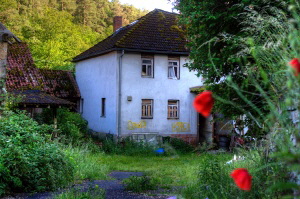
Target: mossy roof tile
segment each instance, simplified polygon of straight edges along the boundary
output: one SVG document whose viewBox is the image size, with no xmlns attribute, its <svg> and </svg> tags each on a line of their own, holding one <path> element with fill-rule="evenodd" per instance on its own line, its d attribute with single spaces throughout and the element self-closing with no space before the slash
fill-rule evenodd
<svg viewBox="0 0 300 199">
<path fill-rule="evenodd" d="M 187 42 L 184 36 L 184 32 L 177 24 L 177 20 L 178 14 L 174 13 L 167 12 L 159 9 L 155 9 L 147 14 L 136 21 L 128 25 L 121 28 L 115 32 L 110 36 L 84 52 L 73 58 L 74 63 L 75 62 L 94 57 L 101 55 L 114 50 L 120 50 L 124 49 L 134 51 L 142 51 L 157 52 L 171 54 L 183 54 L 187 55 L 189 51 L 186 47 Z"/>
<path fill-rule="evenodd" d="M 28 47 L 25 43 L 13 43 L 8 46 L 8 50 L 6 84 L 6 89 L 10 92 L 18 91 L 35 90 L 39 90 L 44 92 L 54 97 L 66 99 L 73 101 L 75 101 L 80 97 L 80 93 L 76 82 L 72 72 L 68 71 L 56 70 L 48 70 L 36 68 L 32 56 Z"/>
</svg>

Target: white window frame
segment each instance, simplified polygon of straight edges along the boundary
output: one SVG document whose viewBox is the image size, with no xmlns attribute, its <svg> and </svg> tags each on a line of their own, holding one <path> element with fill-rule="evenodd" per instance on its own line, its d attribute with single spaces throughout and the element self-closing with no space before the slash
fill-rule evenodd
<svg viewBox="0 0 300 199">
<path fill-rule="evenodd" d="M 153 64 L 153 58 L 142 58 L 141 74 L 142 77 L 148 77 L 153 78 L 154 69 Z M 146 68 L 146 74 L 143 74 L 143 69 L 144 65 Z M 148 63 L 143 63 L 144 61 L 148 61 L 152 62 L 150 64 Z M 150 66 L 150 70 L 149 68 Z"/>
<path fill-rule="evenodd" d="M 180 73 L 179 60 L 170 60 L 169 58 L 168 63 L 168 78 L 170 79 L 174 79 L 178 80 L 180 76 Z M 177 74 L 175 74 L 175 71 L 177 71 Z M 176 64 L 176 65 L 174 64 L 175 62 Z"/>
<path fill-rule="evenodd" d="M 153 99 L 142 99 L 141 108 L 141 118 L 144 119 L 153 119 Z"/>
<path fill-rule="evenodd" d="M 168 100 L 167 114 L 167 118 L 170 119 L 179 119 L 179 100 Z"/>
</svg>

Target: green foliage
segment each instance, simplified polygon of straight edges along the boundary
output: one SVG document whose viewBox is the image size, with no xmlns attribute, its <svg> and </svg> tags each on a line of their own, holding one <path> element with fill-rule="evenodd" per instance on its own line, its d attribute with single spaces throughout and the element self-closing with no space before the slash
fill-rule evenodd
<svg viewBox="0 0 300 199">
<path fill-rule="evenodd" d="M 105 197 L 105 192 L 104 190 L 99 188 L 98 185 L 90 186 L 92 185 L 90 185 L 87 190 L 76 189 L 76 188 L 69 190 L 68 191 L 61 194 L 55 197 L 54 199 L 104 199 Z"/>
<path fill-rule="evenodd" d="M 87 125 L 87 121 L 82 118 L 80 114 L 73 112 L 68 111 L 70 110 L 64 109 L 59 109 L 57 114 L 58 118 L 58 128 L 63 132 L 61 133 L 65 135 L 69 138 L 71 138 L 75 141 L 85 136 L 86 136 L 87 131 L 88 129 Z"/>
<path fill-rule="evenodd" d="M 185 199 L 202 198 L 211 198 L 215 199 L 230 198 L 276 198 L 280 192 L 272 192 L 267 189 L 278 182 L 282 182 L 288 178 L 284 172 L 286 170 L 281 164 L 272 160 L 267 160 L 258 151 L 254 151 L 244 153 L 246 160 L 234 162 L 231 164 L 224 164 L 224 160 L 221 159 L 214 155 L 207 155 L 202 158 L 205 158 L 199 168 L 198 181 L 196 184 L 188 186 L 182 193 Z M 253 177 L 252 188 L 249 192 L 242 191 L 237 188 L 229 174 L 236 168 L 247 168 L 252 176 Z"/>
<path fill-rule="evenodd" d="M 216 96 L 221 102 L 237 108 L 241 111 L 241 114 L 245 114 L 258 126 L 257 131 L 268 133 L 267 137 L 270 144 L 264 148 L 266 155 L 277 160 L 264 160 L 263 158 L 258 162 L 259 168 L 255 173 L 256 177 L 253 183 L 258 183 L 260 187 L 255 187 L 249 194 L 253 198 L 261 198 L 257 194 L 264 195 L 265 198 L 271 198 L 277 195 L 291 194 L 292 189 L 299 191 L 299 175 L 300 171 L 299 166 L 300 155 L 299 146 L 300 134 L 299 136 L 300 83 L 299 76 L 295 76 L 295 74 L 288 62 L 294 58 L 300 58 L 300 54 L 299 30 L 300 20 L 299 11 L 300 9 L 298 1 L 292 1 L 288 11 L 277 6 L 271 4 L 258 11 L 256 10 L 243 14 L 245 17 L 241 25 L 245 25 L 241 32 L 250 33 L 240 40 L 244 45 L 244 49 L 237 53 L 248 55 L 251 57 L 251 62 L 244 64 L 247 77 L 247 84 L 253 87 L 251 91 L 244 89 L 234 75 L 227 77 L 226 85 L 233 89 L 247 106 L 244 107 L 239 103 L 228 99 Z M 249 97 L 249 93 L 253 96 L 259 96 L 264 106 L 261 106 Z M 284 176 L 292 175 L 287 178 L 278 181 L 273 177 L 280 174 Z M 226 184 L 219 189 L 224 189 L 228 192 Z M 242 198 L 249 198 L 244 195 Z M 251 111 L 246 107 L 251 107 Z M 261 187 L 265 190 L 259 190 Z M 286 193 L 282 192 L 283 189 Z"/>
<path fill-rule="evenodd" d="M 105 163 L 99 163 L 99 159 L 103 158 L 103 154 L 100 150 L 99 152 L 99 147 L 95 145 L 92 141 L 88 141 L 90 142 L 85 142 L 80 144 L 76 143 L 76 144 L 63 145 L 62 148 L 64 152 L 74 163 L 76 165 L 74 171 L 74 178 L 77 180 L 103 180 L 108 179 L 109 168 L 108 167 Z"/>
<path fill-rule="evenodd" d="M 123 180 L 124 185 L 125 183 L 125 188 L 130 191 L 137 192 L 141 192 L 145 191 L 152 190 L 156 189 L 157 185 L 157 180 L 154 179 L 148 176 L 139 176 L 141 177 L 135 176 L 133 176 L 127 179 Z"/>
<path fill-rule="evenodd" d="M 245 20 L 251 20 L 256 17 L 249 18 L 248 14 L 252 14 L 256 12 L 262 13 L 261 17 L 269 14 L 270 18 L 276 18 L 279 13 L 284 13 L 287 9 L 287 5 L 286 1 L 280 0 L 276 1 L 264 0 L 235 0 L 231 1 L 207 0 L 203 1 L 191 0 L 182 1 L 178 0 L 178 8 L 182 14 L 180 16 L 181 24 L 186 26 L 187 39 L 189 40 L 189 46 L 191 50 L 190 55 L 192 62 L 187 65 L 190 70 L 195 70 L 205 79 L 206 89 L 211 90 L 217 99 L 219 95 L 223 100 L 217 100 L 214 107 L 215 111 L 221 113 L 230 118 L 244 114 L 245 110 L 253 115 L 259 115 L 249 102 L 254 103 L 256 107 L 260 108 L 262 113 L 268 112 L 269 110 L 261 96 L 256 94 L 257 88 L 248 81 L 253 77 L 249 75 L 249 70 L 257 70 L 257 67 L 262 67 L 267 73 L 271 72 L 266 65 L 258 65 L 253 58 L 251 52 L 247 51 L 249 44 L 247 38 L 255 33 L 258 36 L 265 33 L 264 30 L 271 29 L 278 25 L 270 23 L 260 23 L 256 21 L 257 24 L 251 23 L 251 27 Z M 230 75 L 235 82 L 241 92 L 245 97 L 244 98 L 235 90 L 233 86 L 226 83 L 223 78 Z M 235 106 L 224 102 L 224 100 L 234 102 Z M 263 89 L 269 89 L 267 84 Z M 274 12 L 274 7 L 279 12 Z M 272 38 L 264 37 L 267 40 Z M 245 99 L 249 101 L 245 103 Z"/>
<path fill-rule="evenodd" d="M 24 42 L 28 43 L 32 53 L 36 65 L 40 68 L 74 70 L 74 64 L 71 62 L 72 58 L 94 45 L 108 36 L 112 33 L 113 16 L 123 16 L 124 21 L 123 25 L 127 25 L 148 12 L 140 10 L 130 5 L 121 5 L 119 1 L 99 0 L 50 0 L 29 1 L 19 0 L 0 0 L 0 21 L 10 30 Z"/>
<path fill-rule="evenodd" d="M 9 112 L 0 119 L 1 124 L 0 129 L 0 178 L 1 183 L 0 190 L 0 194 L 11 192 L 27 192 L 51 190 L 68 184 L 73 178 L 73 166 L 70 162 L 69 158 L 64 154 L 56 144 L 50 143 L 48 138 L 50 127 L 46 125 L 41 126 L 23 113 L 15 113 Z"/>
<path fill-rule="evenodd" d="M 57 109 L 57 114 L 58 136 L 62 138 L 62 136 L 65 136 L 67 142 L 73 141 L 74 142 L 80 142 L 80 139 L 86 136 L 87 136 L 88 127 L 87 126 L 87 121 L 82 118 L 81 115 L 75 112 L 72 112 L 65 108 L 59 108 L 61 109 Z M 45 123 L 50 125 L 54 123 L 54 114 L 53 109 L 44 109 L 42 113 L 35 116 L 35 119 L 41 124 Z"/>
<path fill-rule="evenodd" d="M 165 140 L 165 142 L 170 144 L 178 153 L 182 154 L 191 153 L 194 149 L 195 148 L 181 139 L 169 137 L 166 137 Z"/>
<path fill-rule="evenodd" d="M 134 141 L 129 138 L 126 138 L 120 141 L 121 142 L 116 142 L 116 141 L 112 139 L 106 138 L 103 142 L 102 148 L 105 153 L 112 154 L 120 154 L 132 156 L 138 155 L 137 156 L 141 155 L 142 156 L 151 156 L 155 155 L 154 150 L 155 148 L 156 147 L 146 142 L 138 142 Z"/>
</svg>

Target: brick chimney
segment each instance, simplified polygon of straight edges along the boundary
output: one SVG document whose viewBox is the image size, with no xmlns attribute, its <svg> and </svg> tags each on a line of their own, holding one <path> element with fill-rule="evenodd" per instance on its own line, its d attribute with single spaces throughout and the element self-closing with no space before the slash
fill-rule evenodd
<svg viewBox="0 0 300 199">
<path fill-rule="evenodd" d="M 115 16 L 113 20 L 113 30 L 114 32 L 118 29 L 122 27 L 122 16 Z"/>
</svg>

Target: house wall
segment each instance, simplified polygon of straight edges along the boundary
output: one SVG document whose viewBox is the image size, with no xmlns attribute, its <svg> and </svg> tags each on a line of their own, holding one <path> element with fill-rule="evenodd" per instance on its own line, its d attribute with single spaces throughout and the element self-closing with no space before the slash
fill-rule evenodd
<svg viewBox="0 0 300 199">
<path fill-rule="evenodd" d="M 174 137 L 183 137 L 179 135 L 188 134 L 196 140 L 197 128 L 197 114 L 193 107 L 192 103 L 196 95 L 190 92 L 189 88 L 202 85 L 201 79 L 196 76 L 194 72 L 190 72 L 187 67 L 183 67 L 187 60 L 187 56 L 180 56 L 180 80 L 168 79 L 168 55 L 154 55 L 154 78 L 147 78 L 141 77 L 141 54 L 125 53 L 122 60 L 122 74 L 121 119 L 121 135 L 128 135 L 132 133 L 140 133 L 155 132 L 161 135 L 170 135 Z M 153 119 L 141 119 L 141 107 L 142 99 L 154 99 Z M 180 115 L 179 119 L 167 119 L 167 103 L 171 99 L 180 101 Z M 132 97 L 132 101 L 127 100 L 128 95 Z"/>
<path fill-rule="evenodd" d="M 88 127 L 97 132 L 109 133 L 113 134 L 117 134 L 117 110 L 116 112 L 118 102 L 117 95 L 118 89 L 117 91 L 118 57 L 117 52 L 112 52 L 98 57 L 85 60 L 76 63 L 76 80 L 78 84 L 81 94 L 83 100 L 82 115 L 88 122 Z M 106 98 L 105 103 L 106 108 L 104 117 L 101 116 L 101 102 L 102 98 Z"/>
</svg>

